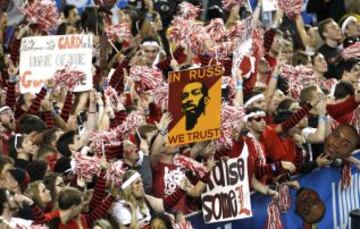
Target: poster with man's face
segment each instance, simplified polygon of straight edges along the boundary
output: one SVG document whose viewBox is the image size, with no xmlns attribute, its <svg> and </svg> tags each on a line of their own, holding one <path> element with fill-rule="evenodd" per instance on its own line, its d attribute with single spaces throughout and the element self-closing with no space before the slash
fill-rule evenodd
<svg viewBox="0 0 360 229">
<path fill-rule="evenodd" d="M 221 86 L 222 66 L 210 66 L 212 67 L 197 68 L 174 72 L 170 72 L 168 77 L 169 87 L 169 105 L 168 109 L 172 116 L 173 121 L 169 124 L 168 145 L 178 145 L 214 139 L 216 139 L 220 137 Z"/>
</svg>

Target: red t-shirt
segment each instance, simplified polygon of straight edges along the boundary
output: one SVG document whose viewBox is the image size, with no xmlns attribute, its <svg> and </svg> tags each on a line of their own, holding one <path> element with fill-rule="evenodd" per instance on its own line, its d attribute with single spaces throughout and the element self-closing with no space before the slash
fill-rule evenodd
<svg viewBox="0 0 360 229">
<path fill-rule="evenodd" d="M 294 162 L 296 153 L 296 150 L 295 143 L 291 137 L 281 137 L 276 133 L 275 129 L 276 125 L 268 125 L 265 129 L 260 137 L 260 141 L 265 147 L 265 151 L 267 155 L 271 162 L 279 161 L 284 160 L 282 161 L 287 161 Z"/>
<path fill-rule="evenodd" d="M 156 179 L 153 179 L 153 193 L 155 197 L 162 198 L 171 194 L 176 191 L 177 185 L 180 181 L 186 174 L 178 167 L 173 164 L 166 164 L 159 161 L 157 165 L 153 169 L 153 177 Z M 192 211 L 188 205 L 186 195 L 184 195 L 181 199 L 175 206 L 172 210 L 179 211 L 185 214 L 187 214 Z"/>
</svg>

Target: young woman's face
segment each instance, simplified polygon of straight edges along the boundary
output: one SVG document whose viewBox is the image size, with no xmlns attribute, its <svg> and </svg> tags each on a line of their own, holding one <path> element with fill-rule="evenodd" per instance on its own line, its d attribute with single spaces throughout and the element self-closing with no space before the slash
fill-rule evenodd
<svg viewBox="0 0 360 229">
<path fill-rule="evenodd" d="M 133 183 L 132 187 L 134 196 L 137 198 L 140 198 L 144 196 L 144 192 L 143 183 L 141 178 L 139 178 Z"/>
<path fill-rule="evenodd" d="M 63 179 L 61 179 L 63 178 L 59 176 L 57 178 L 56 176 L 55 187 L 56 194 L 57 194 L 65 188 L 65 183 Z"/>
<path fill-rule="evenodd" d="M 41 202 L 45 204 L 49 203 L 51 200 L 50 192 L 45 186 L 42 182 L 38 187 L 39 197 Z"/>
</svg>

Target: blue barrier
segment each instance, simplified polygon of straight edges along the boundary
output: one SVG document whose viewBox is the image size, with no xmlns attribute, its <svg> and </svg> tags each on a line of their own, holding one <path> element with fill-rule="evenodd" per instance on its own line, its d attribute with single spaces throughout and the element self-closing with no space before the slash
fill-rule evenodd
<svg viewBox="0 0 360 229">
<path fill-rule="evenodd" d="M 360 208 L 360 174 L 354 165 L 352 171 L 352 184 L 350 188 L 343 190 L 341 188 L 341 168 L 327 168 L 315 170 L 310 174 L 303 176 L 298 179 L 302 187 L 307 187 L 316 190 L 326 205 L 326 212 L 324 217 L 318 225 L 318 229 L 324 229 L 337 228 L 341 229 L 350 227 L 350 220 L 348 215 L 351 210 Z M 249 228 L 264 228 L 267 217 L 267 208 L 270 198 L 263 195 L 254 194 L 251 199 L 251 203 L 253 214 L 252 218 L 214 224 L 204 224 L 201 212 L 188 217 L 195 229 L 201 228 L 214 229 Z M 303 229 L 303 224 L 300 218 L 295 213 L 295 197 L 296 191 L 291 190 L 291 206 L 289 210 L 281 216 L 284 228 L 299 229 Z"/>
</svg>

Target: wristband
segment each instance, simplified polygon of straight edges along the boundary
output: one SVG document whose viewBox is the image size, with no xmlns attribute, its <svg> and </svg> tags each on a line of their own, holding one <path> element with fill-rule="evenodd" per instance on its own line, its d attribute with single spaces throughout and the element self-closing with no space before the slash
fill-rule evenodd
<svg viewBox="0 0 360 229">
<path fill-rule="evenodd" d="M 238 85 L 234 88 L 236 88 L 236 90 L 242 90 L 243 88 L 243 86 L 242 85 Z"/>
<path fill-rule="evenodd" d="M 273 79 L 277 80 L 278 78 L 277 74 L 276 76 L 272 76 L 272 80 Z"/>
<path fill-rule="evenodd" d="M 322 115 L 319 115 L 318 120 L 319 123 L 327 121 L 326 120 L 326 116 Z"/>
<path fill-rule="evenodd" d="M 11 83 L 15 83 L 19 81 L 19 76 L 17 75 L 13 76 L 9 76 L 9 82 Z"/>
</svg>

